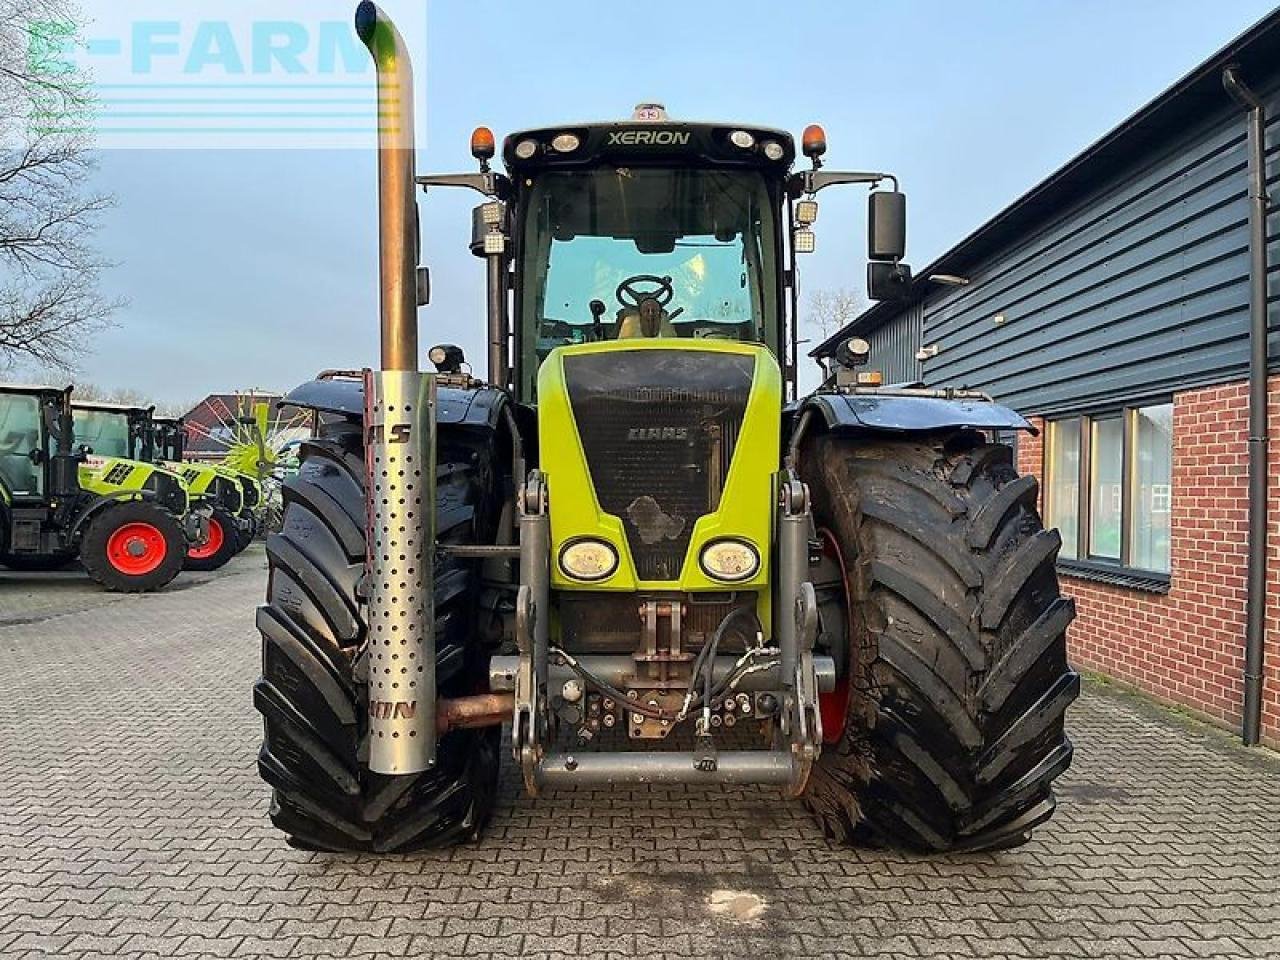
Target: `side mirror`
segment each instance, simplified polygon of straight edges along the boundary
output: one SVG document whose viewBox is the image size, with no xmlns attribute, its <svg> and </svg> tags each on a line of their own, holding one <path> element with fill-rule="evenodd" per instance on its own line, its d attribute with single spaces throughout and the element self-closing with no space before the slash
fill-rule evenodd
<svg viewBox="0 0 1280 960">
<path fill-rule="evenodd" d="M 906 241 L 906 194 L 896 191 L 875 191 L 868 196 L 868 257 L 874 261 L 898 261 L 905 255 Z"/>
<path fill-rule="evenodd" d="M 905 264 L 873 260 L 868 264 L 867 285 L 869 299 L 876 301 L 900 300 L 904 297 L 911 282 L 911 268 Z"/>
</svg>

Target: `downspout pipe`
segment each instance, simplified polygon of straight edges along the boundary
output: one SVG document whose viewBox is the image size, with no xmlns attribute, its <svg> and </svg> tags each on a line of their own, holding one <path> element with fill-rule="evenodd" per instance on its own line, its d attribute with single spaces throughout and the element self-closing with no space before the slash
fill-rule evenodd
<svg viewBox="0 0 1280 960">
<path fill-rule="evenodd" d="M 1244 82 L 1237 64 L 1225 67 L 1222 77 L 1225 89 L 1248 114 L 1249 235 L 1250 266 L 1248 460 L 1248 524 L 1244 693 L 1242 716 L 1242 738 L 1244 745 L 1258 745 L 1261 733 L 1266 591 L 1267 540 L 1268 399 L 1267 394 L 1268 358 L 1267 275 L 1268 270 L 1266 220 L 1269 207 L 1266 180 L 1265 104 Z"/>
</svg>

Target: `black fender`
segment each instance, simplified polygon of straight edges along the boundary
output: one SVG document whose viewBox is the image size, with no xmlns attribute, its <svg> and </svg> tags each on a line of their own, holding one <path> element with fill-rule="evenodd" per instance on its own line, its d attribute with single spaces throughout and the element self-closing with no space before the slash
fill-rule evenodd
<svg viewBox="0 0 1280 960">
<path fill-rule="evenodd" d="M 66 540 L 69 544 L 75 539 L 87 521 L 98 514 L 107 507 L 119 502 L 137 500 L 154 501 L 158 498 L 153 491 L 140 489 L 116 491 L 109 494 L 95 495 L 93 500 L 77 514 L 66 535 Z"/>
<path fill-rule="evenodd" d="M 483 384 L 472 387 L 463 387 L 439 384 L 437 388 L 436 422 L 441 425 L 452 425 L 497 428 L 503 419 L 503 408 L 510 401 L 506 391 Z M 364 390 L 362 380 L 344 377 L 309 381 L 298 386 L 281 400 L 280 404 L 362 419 L 364 412 Z"/>
<path fill-rule="evenodd" d="M 817 393 L 803 400 L 795 407 L 797 415 L 812 414 L 831 432 L 855 431 L 889 433 L 912 433 L 965 428 L 996 431 L 1024 430 L 1036 435 L 1037 429 L 1020 414 L 975 392 L 943 390 L 898 388 L 880 391 Z"/>
</svg>

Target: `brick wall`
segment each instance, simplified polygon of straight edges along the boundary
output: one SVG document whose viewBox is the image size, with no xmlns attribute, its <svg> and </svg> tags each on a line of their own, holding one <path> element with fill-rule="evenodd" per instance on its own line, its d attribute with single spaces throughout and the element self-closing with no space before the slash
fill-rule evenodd
<svg viewBox="0 0 1280 960">
<path fill-rule="evenodd" d="M 1171 589 L 1165 596 L 1064 576 L 1063 591 L 1077 598 L 1078 616 L 1069 633 L 1070 654 L 1077 665 L 1132 684 L 1156 696 L 1238 729 L 1241 717 L 1247 542 L 1247 384 L 1238 382 L 1178 394 L 1174 400 L 1173 496 L 1171 526 Z M 1265 651 L 1263 737 L 1270 746 L 1280 747 L 1280 376 L 1270 380 L 1270 432 L 1267 642 Z M 1043 476 L 1043 446 L 1040 436 L 1019 439 L 1019 471 Z"/>
</svg>

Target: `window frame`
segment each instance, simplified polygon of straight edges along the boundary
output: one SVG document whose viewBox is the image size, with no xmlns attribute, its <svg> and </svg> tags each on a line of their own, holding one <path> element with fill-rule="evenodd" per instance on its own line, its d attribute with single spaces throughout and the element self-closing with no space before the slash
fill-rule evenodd
<svg viewBox="0 0 1280 960">
<path fill-rule="evenodd" d="M 1046 517 L 1052 516 L 1053 464 L 1051 433 L 1061 428 L 1059 424 L 1076 420 L 1079 432 L 1076 519 L 1076 557 L 1059 557 L 1058 564 L 1060 571 L 1072 576 L 1157 592 L 1168 592 L 1172 579 L 1172 555 L 1168 571 L 1151 570 L 1132 565 L 1133 526 L 1139 493 L 1136 483 L 1136 434 L 1139 409 L 1173 404 L 1172 396 L 1164 396 L 1086 411 L 1071 411 L 1045 417 L 1046 442 L 1043 446 L 1042 464 Z M 1120 419 L 1122 429 L 1120 548 L 1118 560 L 1093 553 L 1093 528 L 1092 499 L 1094 480 L 1093 436 L 1095 422 Z M 1173 483 L 1170 477 L 1169 509 L 1172 513 Z"/>
</svg>

